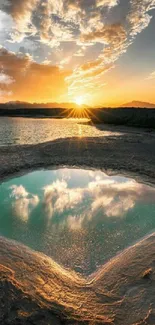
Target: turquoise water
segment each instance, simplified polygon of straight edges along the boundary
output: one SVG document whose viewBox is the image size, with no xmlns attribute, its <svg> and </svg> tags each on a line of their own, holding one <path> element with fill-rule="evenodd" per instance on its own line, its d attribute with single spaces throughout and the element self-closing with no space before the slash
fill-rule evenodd
<svg viewBox="0 0 155 325">
<path fill-rule="evenodd" d="M 96 171 L 75 169 L 60 169 L 56 170 L 36 171 L 20 177 L 12 179 L 0 185 L 0 234 L 10 239 L 14 239 L 36 250 L 43 252 L 62 265 L 84 274 L 90 274 L 111 257 L 115 256 L 120 251 L 154 230 L 155 226 L 155 189 L 127 178 L 118 176 L 114 176 L 110 177 L 100 171 Z"/>
</svg>

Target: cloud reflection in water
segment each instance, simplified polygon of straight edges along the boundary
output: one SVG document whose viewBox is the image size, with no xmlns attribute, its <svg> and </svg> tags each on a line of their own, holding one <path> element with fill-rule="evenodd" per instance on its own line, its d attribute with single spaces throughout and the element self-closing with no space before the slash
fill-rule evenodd
<svg viewBox="0 0 155 325">
<path fill-rule="evenodd" d="M 12 190 L 11 197 L 13 198 L 12 209 L 13 207 L 13 212 L 17 217 L 22 218 L 23 222 L 27 222 L 30 214 L 34 208 L 38 205 L 39 201 L 39 197 L 30 193 L 27 192 L 25 188 L 21 185 L 17 186 L 18 185 L 13 185 L 9 188 Z"/>
<path fill-rule="evenodd" d="M 133 209 L 136 204 L 141 202 L 150 203 L 154 203 L 155 199 L 155 189 L 138 183 L 133 180 L 129 180 L 124 182 L 116 180 L 104 175 L 104 179 L 100 179 L 100 177 L 96 177 L 95 180 L 89 182 L 87 186 L 83 188 L 78 187 L 76 188 L 69 188 L 66 179 L 59 179 L 48 185 L 43 188 L 43 194 L 41 198 L 37 195 L 30 193 L 21 185 L 13 185 L 9 188 L 12 190 L 10 196 L 14 199 L 12 204 L 13 210 L 17 217 L 21 217 L 26 222 L 31 214 L 32 210 L 41 202 L 45 214 L 50 219 L 56 215 L 68 214 L 67 219 L 67 225 L 72 230 L 80 229 L 85 219 L 90 222 L 92 218 L 96 216 L 96 214 L 101 213 L 103 218 L 108 217 L 123 217 L 131 209 Z"/>
<path fill-rule="evenodd" d="M 155 189 L 127 178 L 114 176 L 110 177 L 99 171 L 61 169 L 59 170 L 35 172 L 10 181 L 3 184 L 0 188 L 0 194 L 1 198 L 0 205 L 1 212 L 0 221 L 0 230 L 1 234 L 9 238 L 18 240 L 36 250 L 41 251 L 55 259 L 59 263 L 70 268 L 89 274 L 93 271 L 106 260 L 114 255 L 120 250 L 126 247 L 142 237 L 149 232 L 155 227 Z"/>
</svg>

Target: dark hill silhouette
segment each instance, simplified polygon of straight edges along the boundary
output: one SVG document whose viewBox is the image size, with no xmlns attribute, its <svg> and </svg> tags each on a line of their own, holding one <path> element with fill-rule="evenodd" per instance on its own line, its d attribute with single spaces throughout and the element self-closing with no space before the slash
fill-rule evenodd
<svg viewBox="0 0 155 325">
<path fill-rule="evenodd" d="M 0 108 L 7 108 L 5 109 L 16 108 L 18 109 L 23 108 L 30 108 L 34 109 L 41 108 L 48 108 L 50 109 L 55 108 L 61 108 L 65 109 L 69 108 L 79 108 L 79 105 L 76 105 L 78 104 L 72 102 L 66 103 L 49 102 L 45 103 L 33 103 L 17 101 L 9 101 L 11 102 L 1 103 L 0 104 Z M 89 106 L 85 105 L 81 105 L 80 107 L 82 108 L 86 108 Z"/>
<path fill-rule="evenodd" d="M 77 117 L 79 117 L 80 112 L 84 111 L 88 107 L 85 105 L 78 106 L 76 103 L 30 103 L 26 102 L 14 101 L 15 102 L 0 103 L 0 116 L 22 117 L 31 117 L 35 118 L 42 117 L 64 118 L 72 116 Z"/>
<path fill-rule="evenodd" d="M 86 117 L 90 118 L 93 123 L 97 124 L 101 123 L 117 125 L 122 125 L 140 127 L 151 128 L 155 129 L 155 110 L 154 105 L 148 108 L 147 105 L 148 103 L 137 102 L 139 107 L 133 107 L 134 101 L 129 107 L 125 106 L 116 108 L 89 108 L 85 105 L 79 106 L 74 103 L 64 103 L 60 104 L 56 103 L 30 103 L 20 102 L 11 102 L 0 104 L 0 116 L 22 117 L 43 118 L 55 118 L 82 117 Z M 140 108 L 140 103 L 142 105 Z M 152 103 L 148 105 L 153 105 Z M 145 108 L 142 107 L 145 105 Z"/>
<path fill-rule="evenodd" d="M 120 106 L 123 107 L 127 107 L 125 108 L 129 107 L 128 108 L 132 107 L 137 108 L 155 108 L 155 104 L 146 102 L 136 101 L 131 101 L 133 102 L 126 103 Z"/>
<path fill-rule="evenodd" d="M 152 109 L 148 108 L 125 107 L 124 107 L 121 107 L 117 108 L 113 108 L 93 109 L 92 112 L 92 116 L 91 120 L 96 124 L 101 124 L 101 123 L 117 125 L 123 125 L 130 126 L 147 128 L 151 128 L 155 129 L 155 110 L 153 107 Z"/>
</svg>

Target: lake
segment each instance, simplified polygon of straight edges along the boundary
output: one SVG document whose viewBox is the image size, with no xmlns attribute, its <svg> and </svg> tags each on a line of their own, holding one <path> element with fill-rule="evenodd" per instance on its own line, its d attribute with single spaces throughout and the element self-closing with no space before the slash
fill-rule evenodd
<svg viewBox="0 0 155 325">
<path fill-rule="evenodd" d="M 35 144 L 55 140 L 60 138 L 75 137 L 91 137 L 110 136 L 111 134 L 116 135 L 120 133 L 115 131 L 112 132 L 103 127 L 101 130 L 87 123 L 89 121 L 85 119 L 50 119 L 38 118 L 34 119 L 30 118 L 16 118 L 0 117 L 0 146 L 6 145 L 27 144 Z"/>
<path fill-rule="evenodd" d="M 111 177 L 100 171 L 61 168 L 56 170 L 43 170 L 32 172 L 20 177 L 14 178 L 0 184 L 0 235 L 16 240 L 28 246 L 33 249 L 44 253 L 65 267 L 72 269 L 84 275 L 88 275 L 95 271 L 104 263 L 124 249 L 154 230 L 155 226 L 155 188 L 135 182 L 135 180 L 119 176 L 113 176 Z"/>
</svg>

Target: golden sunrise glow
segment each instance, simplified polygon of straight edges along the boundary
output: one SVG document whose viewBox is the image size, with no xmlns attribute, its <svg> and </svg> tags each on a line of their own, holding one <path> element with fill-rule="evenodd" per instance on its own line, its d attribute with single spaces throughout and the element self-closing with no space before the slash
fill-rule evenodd
<svg viewBox="0 0 155 325">
<path fill-rule="evenodd" d="M 82 96 L 77 97 L 75 98 L 75 102 L 78 106 L 82 106 L 80 105 L 84 104 L 84 100 Z"/>
<path fill-rule="evenodd" d="M 1 68 L 0 75 L 0 102 L 17 101 L 35 103 L 45 103 L 51 106 L 58 106 L 75 107 L 77 115 L 83 112 L 86 107 L 116 107 L 136 101 L 155 103 L 155 67 L 152 54 L 155 50 L 154 37 L 155 19 L 154 0 L 126 0 L 122 1 L 114 0 L 54 0 L 43 1 L 39 0 L 0 0 L 0 3 L 8 2 L 8 6 L 0 5 L 0 64 Z M 137 41 L 138 37 L 145 29 L 148 31 L 143 34 L 143 43 Z M 137 59 L 141 51 L 143 55 L 142 60 Z M 138 65 L 133 63 L 138 60 Z M 141 2 L 146 4 L 140 6 Z M 153 24 L 149 29 L 149 24 Z"/>
</svg>

